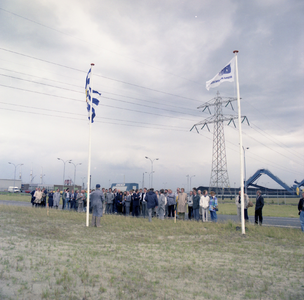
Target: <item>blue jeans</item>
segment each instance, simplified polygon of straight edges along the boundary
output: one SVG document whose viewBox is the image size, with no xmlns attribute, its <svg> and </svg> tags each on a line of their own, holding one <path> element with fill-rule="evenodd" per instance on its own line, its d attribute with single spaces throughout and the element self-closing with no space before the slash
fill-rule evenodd
<svg viewBox="0 0 304 300">
<path fill-rule="evenodd" d="M 142 214 L 144 218 L 146 217 L 147 213 L 147 202 L 143 201 L 142 204 Z"/>
<path fill-rule="evenodd" d="M 64 209 L 62 210 L 66 209 L 67 203 L 67 199 L 62 199 L 63 201 L 62 209 Z"/>
<path fill-rule="evenodd" d="M 217 222 L 217 216 L 216 211 L 210 211 L 211 221 L 213 222 Z"/>
<path fill-rule="evenodd" d="M 304 211 L 301 211 L 300 216 L 301 229 L 304 233 Z"/>
<path fill-rule="evenodd" d="M 70 199 L 67 198 L 66 201 L 66 209 L 69 210 L 70 210 L 70 203 L 71 205 Z"/>
<path fill-rule="evenodd" d="M 193 209 L 193 215 L 195 220 L 198 221 L 199 221 L 200 216 L 199 213 L 199 208 L 195 209 Z"/>
</svg>

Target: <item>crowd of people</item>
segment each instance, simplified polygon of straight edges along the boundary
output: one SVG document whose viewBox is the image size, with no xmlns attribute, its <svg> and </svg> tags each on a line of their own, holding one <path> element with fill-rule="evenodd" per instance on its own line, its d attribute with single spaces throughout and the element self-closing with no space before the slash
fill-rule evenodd
<svg viewBox="0 0 304 300">
<path fill-rule="evenodd" d="M 128 216 L 138 217 L 142 216 L 144 218 L 149 217 L 149 221 L 154 215 L 161 219 L 168 218 L 174 218 L 176 213 L 179 219 L 199 220 L 208 221 L 210 215 L 211 221 L 216 222 L 217 218 L 218 202 L 215 194 L 212 190 L 209 195 L 207 190 L 202 191 L 194 188 L 188 195 L 183 188 L 178 188 L 175 192 L 171 189 L 163 189 L 154 191 L 153 187 L 148 190 L 147 188 L 122 192 L 118 189 L 108 189 L 102 188 L 101 190 L 103 197 L 103 214 L 118 214 Z M 72 210 L 80 212 L 85 212 L 87 207 L 87 194 L 85 190 L 77 191 L 72 190 L 70 193 L 70 188 L 65 189 L 62 195 L 59 190 L 46 192 L 46 190 L 38 188 L 31 193 L 32 197 L 31 204 L 36 207 L 44 207 L 47 205 L 51 208 L 59 209 L 60 198 L 62 200 L 62 204 L 61 208 L 65 210 Z M 90 196 L 96 190 L 94 189 L 90 191 Z M 90 202 L 90 212 L 92 209 L 91 200 Z M 48 197 L 48 203 L 46 200 Z"/>
<path fill-rule="evenodd" d="M 186 219 L 207 222 L 209 221 L 209 215 L 212 222 L 217 222 L 218 201 L 215 192 L 211 191 L 208 196 L 208 190 L 202 190 L 194 188 L 188 195 L 183 188 L 177 188 L 176 193 L 171 189 L 162 189 L 159 191 L 152 188 L 148 190 L 147 188 L 122 192 L 118 189 L 108 189 L 102 188 L 100 193 L 101 205 L 101 211 L 97 215 L 108 214 L 116 214 L 128 216 L 138 217 L 142 216 L 144 218 L 149 217 L 149 221 L 155 216 L 162 220 L 165 218 L 175 218 L 177 213 L 178 219 L 184 220 Z M 61 194 L 59 190 L 47 192 L 45 188 L 37 188 L 31 192 L 31 202 L 33 207 L 44 207 L 47 205 L 51 208 L 58 209 L 62 197 L 62 209 L 78 211 L 79 213 L 86 212 L 87 206 L 87 194 L 85 190 L 70 191 L 69 187 Z M 255 224 L 262 224 L 263 221 L 262 210 L 264 206 L 264 200 L 259 189 L 257 193 L 255 209 Z M 302 232 L 304 230 L 304 191 L 298 205 Z M 244 218 L 247 223 L 249 221 L 248 212 L 248 208 L 253 206 L 247 194 L 244 194 Z M 234 200 L 237 208 L 238 221 L 241 222 L 241 190 Z M 91 199 L 89 208 L 91 213 L 94 209 L 94 203 L 93 198 L 95 190 L 90 190 Z M 100 190 L 100 185 L 96 185 L 96 190 Z"/>
</svg>

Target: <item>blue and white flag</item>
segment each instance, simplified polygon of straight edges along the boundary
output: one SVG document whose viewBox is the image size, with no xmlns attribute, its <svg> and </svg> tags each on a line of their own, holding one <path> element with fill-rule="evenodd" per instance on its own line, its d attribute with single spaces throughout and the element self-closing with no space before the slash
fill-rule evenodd
<svg viewBox="0 0 304 300">
<path fill-rule="evenodd" d="M 233 82 L 235 77 L 235 56 L 221 71 L 210 80 L 206 82 L 206 89 L 209 91 L 210 88 L 213 88 L 218 86 L 223 82 L 227 81 L 229 82 Z"/>
<path fill-rule="evenodd" d="M 90 83 L 91 77 L 90 79 L 91 73 L 91 69 L 90 69 L 86 77 L 85 91 L 86 95 L 87 109 L 89 114 L 88 117 L 89 121 L 90 119 L 90 107 L 91 103 L 93 103 L 92 108 L 92 124 L 94 121 L 94 117 L 96 116 L 95 111 L 95 106 L 98 106 L 99 102 L 99 101 L 98 97 L 101 96 L 101 93 L 95 90 L 91 90 Z"/>
</svg>

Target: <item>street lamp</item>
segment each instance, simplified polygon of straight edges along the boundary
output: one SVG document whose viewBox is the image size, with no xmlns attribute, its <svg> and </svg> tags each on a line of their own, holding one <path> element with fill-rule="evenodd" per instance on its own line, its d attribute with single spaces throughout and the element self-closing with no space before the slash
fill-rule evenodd
<svg viewBox="0 0 304 300">
<path fill-rule="evenodd" d="M 152 160 L 152 159 L 146 156 L 145 157 L 145 158 L 150 160 L 151 162 L 151 173 L 150 174 L 152 175 L 151 178 L 151 184 L 150 188 L 153 188 L 153 173 L 154 173 L 153 168 L 153 163 L 155 160 L 159 160 L 159 158 L 156 158 Z"/>
<path fill-rule="evenodd" d="M 82 163 L 75 164 L 71 161 L 73 160 L 71 160 L 68 162 L 74 165 L 74 188 L 73 189 L 75 194 L 75 188 L 76 174 L 76 169 L 77 165 L 81 165 Z"/>
<path fill-rule="evenodd" d="M 82 181 L 82 189 L 84 189 L 84 181 L 86 177 L 81 177 Z M 109 181 L 110 183 L 110 180 Z"/>
<path fill-rule="evenodd" d="M 59 158 L 57 158 L 57 159 L 62 161 L 64 165 L 63 174 L 63 191 L 64 193 L 64 189 L 65 177 L 65 166 L 66 162 L 70 162 L 72 160 L 68 160 L 64 161 L 63 159 Z"/>
<path fill-rule="evenodd" d="M 187 179 L 187 191 L 190 192 L 189 185 L 189 175 L 186 175 Z"/>
<path fill-rule="evenodd" d="M 244 183 L 246 183 L 246 165 L 245 154 L 245 150 L 248 150 L 249 148 L 250 147 L 246 147 L 242 146 L 244 154 Z M 247 185 L 245 185 L 245 192 L 247 195 Z"/>
<path fill-rule="evenodd" d="M 190 191 L 192 187 L 192 178 L 196 176 L 195 175 L 191 175 L 193 176 L 190 176 Z"/>
<path fill-rule="evenodd" d="M 150 187 L 149 188 L 153 187 L 152 186 L 152 184 L 150 184 L 151 182 L 150 178 L 152 174 L 152 177 L 154 172 L 155 174 L 155 171 L 154 171 L 150 173 L 149 174 L 149 183 Z"/>
<path fill-rule="evenodd" d="M 148 172 L 143 172 L 143 176 L 142 185 L 142 189 L 144 189 L 144 177 L 145 173 L 146 173 Z"/>
<path fill-rule="evenodd" d="M 8 163 L 13 165 L 15 169 L 14 170 L 14 182 L 13 193 L 15 190 L 15 182 L 16 174 L 16 170 L 19 165 L 21 166 L 24 164 L 19 164 L 15 165 L 14 163 L 10 162 L 8 162 Z"/>
</svg>

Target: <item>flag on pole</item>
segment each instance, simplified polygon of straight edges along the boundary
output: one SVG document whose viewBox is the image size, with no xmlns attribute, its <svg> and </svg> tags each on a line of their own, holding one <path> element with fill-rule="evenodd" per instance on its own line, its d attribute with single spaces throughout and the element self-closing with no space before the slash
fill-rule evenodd
<svg viewBox="0 0 304 300">
<path fill-rule="evenodd" d="M 92 102 L 92 123 L 94 122 L 94 118 L 96 115 L 95 110 L 95 106 L 98 106 L 99 102 L 99 101 L 98 97 L 101 96 L 101 93 L 95 90 L 92 90 L 90 86 L 91 77 L 90 79 L 91 73 L 91 68 L 88 73 L 86 79 L 85 90 L 86 96 L 87 108 L 88 114 L 89 112 L 88 118 L 90 121 L 90 106 Z"/>
<path fill-rule="evenodd" d="M 210 80 L 206 82 L 206 89 L 209 91 L 210 88 L 213 88 L 218 86 L 223 82 L 227 81 L 229 82 L 233 82 L 235 77 L 235 56 L 221 71 Z"/>
</svg>

